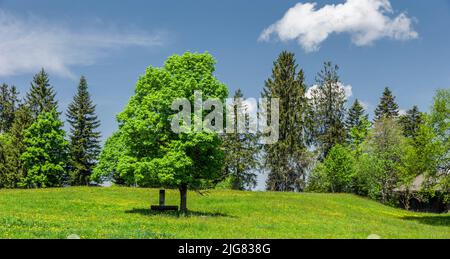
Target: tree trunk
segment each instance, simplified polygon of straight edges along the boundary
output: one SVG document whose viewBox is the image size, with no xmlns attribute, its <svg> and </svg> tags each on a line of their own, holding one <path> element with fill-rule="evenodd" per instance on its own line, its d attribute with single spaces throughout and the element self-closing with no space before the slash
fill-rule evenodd
<svg viewBox="0 0 450 259">
<path fill-rule="evenodd" d="M 186 213 L 188 212 L 187 205 L 187 192 L 188 188 L 186 184 L 182 184 L 179 189 L 180 193 L 180 211 L 184 213 Z"/>
</svg>

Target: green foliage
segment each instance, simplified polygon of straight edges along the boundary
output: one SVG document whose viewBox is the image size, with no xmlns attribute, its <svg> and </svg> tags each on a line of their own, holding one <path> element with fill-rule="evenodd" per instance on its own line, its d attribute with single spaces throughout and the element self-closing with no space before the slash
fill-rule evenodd
<svg viewBox="0 0 450 259">
<path fill-rule="evenodd" d="M 369 120 L 367 114 L 365 114 L 365 111 L 359 100 L 355 100 L 355 101 L 351 108 L 349 109 L 348 114 L 346 121 L 347 137 L 347 142 L 350 147 L 354 150 L 358 150 L 366 138 L 369 130 L 372 125 Z"/>
<path fill-rule="evenodd" d="M 314 170 L 310 180 L 310 191 L 341 193 L 346 192 L 351 193 L 354 189 L 356 176 L 354 166 L 355 162 L 353 156 L 352 151 L 341 145 L 335 145 L 330 151 L 324 162 L 319 164 Z"/>
<path fill-rule="evenodd" d="M 23 171 L 21 165 L 19 157 L 22 150 L 23 145 L 17 135 L 17 122 L 19 122 L 21 117 L 19 107 L 18 93 L 16 88 L 4 84 L 0 86 L 0 188 L 16 188 L 18 183 L 23 175 Z"/>
<path fill-rule="evenodd" d="M 233 190 L 234 186 L 235 188 L 236 178 L 235 180 L 233 176 L 228 176 L 230 177 L 227 177 L 223 180 L 216 184 L 215 189 L 218 190 Z"/>
<path fill-rule="evenodd" d="M 351 107 L 348 111 L 348 115 L 346 121 L 346 127 L 348 131 L 353 128 L 355 127 L 359 127 L 362 123 L 364 119 L 368 120 L 368 116 L 365 112 L 364 108 L 361 104 L 357 98 Z"/>
<path fill-rule="evenodd" d="M 410 141 L 414 151 L 412 157 L 405 159 L 412 168 L 413 169 L 409 171 L 414 171 L 420 174 L 424 174 L 431 175 L 436 173 L 439 169 L 439 158 L 443 151 L 443 147 L 442 144 L 437 137 L 436 134 L 430 126 L 429 123 L 421 123 L 418 128 L 414 139 Z"/>
<path fill-rule="evenodd" d="M 20 181 L 21 177 L 18 170 L 18 159 L 17 150 L 12 139 L 11 135 L 7 134 L 0 134 L 0 188 L 16 188 L 19 181 Z"/>
<path fill-rule="evenodd" d="M 419 127 L 415 134 L 414 139 L 408 139 L 409 144 L 406 148 L 406 152 L 403 161 L 403 169 L 399 176 L 399 184 L 403 192 L 407 199 L 403 199 L 402 201 L 405 208 L 409 208 L 409 197 L 415 197 L 423 201 L 436 195 L 436 191 L 440 191 L 443 189 L 435 189 L 436 185 L 440 179 L 435 177 L 439 174 L 439 159 L 443 149 L 441 144 L 436 137 L 435 133 L 428 123 L 422 123 Z M 420 190 L 411 190 L 411 187 L 415 179 L 420 176 L 427 180 L 419 186 Z"/>
<path fill-rule="evenodd" d="M 101 183 L 108 180 L 112 180 L 115 184 L 120 185 L 125 185 L 125 180 L 121 176 L 118 167 L 119 161 L 122 156 L 128 156 L 127 146 L 125 142 L 122 134 L 118 131 L 108 138 L 100 154 L 98 163 L 95 167 L 91 176 L 91 180 L 96 182 Z"/>
<path fill-rule="evenodd" d="M 24 142 L 26 146 L 25 152 L 20 156 L 27 170 L 27 173 L 21 184 L 25 187 L 33 188 L 37 187 L 40 188 L 62 186 L 65 179 L 65 172 L 67 165 L 67 156 L 68 142 L 64 139 L 65 133 L 62 128 L 63 124 L 59 119 L 55 110 L 44 113 L 38 116 L 37 120 L 25 131 L 24 137 Z"/>
<path fill-rule="evenodd" d="M 348 147 L 335 146 L 330 153 L 322 163 L 318 163 L 309 178 L 308 190 L 319 192 L 331 192 L 340 191 L 351 192 L 362 195 L 393 205 L 402 202 L 405 208 L 409 208 L 409 201 L 414 197 L 421 201 L 438 196 L 450 200 L 448 194 L 450 180 L 445 170 L 446 160 L 448 166 L 448 147 L 449 95 L 446 91 L 440 90 L 435 98 L 435 103 L 429 116 L 419 112 L 418 108 L 414 107 L 398 120 L 396 118 L 396 106 L 390 91 L 385 92 L 385 100 L 378 110 L 383 112 L 378 114 L 378 118 L 373 128 L 359 105 L 355 103 L 352 108 L 346 124 L 355 126 L 349 128 L 348 139 Z M 422 186 L 416 186 L 419 176 L 426 179 Z M 352 176 L 350 181 L 346 182 L 342 175 Z M 346 171 L 354 173 L 341 174 Z M 341 188 L 347 185 L 351 188 Z M 384 106 L 389 108 L 380 109 Z"/>
<path fill-rule="evenodd" d="M 86 185 L 88 184 L 100 150 L 100 133 L 95 130 L 101 125 L 95 113 L 95 106 L 92 101 L 88 89 L 88 85 L 85 78 L 81 77 L 77 92 L 68 108 L 67 115 L 68 121 L 71 127 L 70 140 L 70 180 L 73 185 Z"/>
<path fill-rule="evenodd" d="M 427 176 L 428 184 L 427 188 L 429 192 L 433 193 L 438 189 L 446 195 L 445 199 L 450 203 L 450 199 L 449 195 L 450 191 L 450 118 L 450 89 L 442 89 L 437 91 L 427 124 L 433 130 L 428 130 L 428 136 L 434 134 L 434 136 L 424 140 L 423 142 L 435 143 L 426 146 L 432 145 L 423 152 L 430 152 L 429 156 L 434 157 L 434 162 L 430 165 L 437 166 L 437 170 L 429 170 L 429 174 Z"/>
<path fill-rule="evenodd" d="M 430 125 L 433 129 L 436 134 L 438 139 L 441 143 L 443 148 L 443 152 L 439 162 L 441 170 L 445 172 L 450 170 L 450 89 L 441 89 L 437 91 L 434 101 L 430 114 Z"/>
<path fill-rule="evenodd" d="M 398 124 L 395 120 L 384 117 L 377 121 L 364 144 L 363 150 L 363 154 L 358 160 L 357 172 L 358 176 L 363 182 L 363 188 L 371 198 L 378 199 L 385 203 L 391 202 L 393 198 L 395 188 L 398 187 L 398 181 L 404 165 L 404 158 L 408 144 Z"/>
<path fill-rule="evenodd" d="M 223 144 L 222 144 L 225 154 L 224 177 L 231 182 L 231 189 L 238 190 L 244 190 L 254 188 L 257 183 L 257 178 L 256 171 L 260 168 L 259 156 L 261 148 L 258 142 L 258 138 L 257 134 L 248 132 L 250 123 L 254 123 L 248 115 L 248 108 L 243 101 L 243 95 L 240 89 L 236 91 L 234 98 L 234 107 L 232 116 L 234 120 L 234 133 L 227 133 L 222 136 Z M 246 133 L 239 133 L 238 120 L 241 116 L 244 118 L 245 122 Z"/>
<path fill-rule="evenodd" d="M 306 135 L 308 122 L 307 114 L 309 110 L 306 95 L 306 87 L 303 70 L 299 70 L 293 53 L 282 52 L 274 63 L 271 77 L 266 81 L 262 96 L 264 98 L 279 98 L 280 103 L 279 106 L 279 139 L 277 143 L 264 146 L 265 160 L 265 166 L 269 173 L 267 184 L 267 189 L 271 191 L 288 191 L 303 190 L 305 186 L 306 172 L 308 167 L 310 154 L 306 146 L 308 136 Z"/>
<path fill-rule="evenodd" d="M 358 124 L 353 127 L 349 129 L 348 138 L 348 143 L 351 148 L 355 151 L 356 151 L 356 155 L 360 155 L 362 151 L 361 149 L 361 145 L 366 139 L 369 133 L 372 124 L 365 115 L 364 117 L 362 117 Z"/>
<path fill-rule="evenodd" d="M 8 179 L 11 179 L 5 187 L 14 188 L 19 186 L 22 179 L 26 174 L 26 169 L 22 160 L 21 159 L 21 155 L 25 152 L 26 148 L 24 141 L 24 137 L 25 131 L 33 122 L 33 118 L 31 113 L 29 109 L 26 105 L 20 105 L 16 111 L 14 116 L 14 120 L 9 134 L 6 134 L 7 141 L 5 141 L 5 152 L 13 155 L 7 155 L 8 161 L 4 163 L 10 166 L 8 171 L 9 175 Z"/>
<path fill-rule="evenodd" d="M 412 109 L 408 110 L 406 114 L 401 116 L 399 121 L 402 127 L 405 137 L 413 139 L 416 137 L 421 125 L 424 121 L 424 116 L 419 110 L 417 106 L 414 106 Z"/>
<path fill-rule="evenodd" d="M 342 88 L 338 73 L 338 66 L 333 66 L 331 62 L 326 62 L 323 69 L 318 73 L 316 81 L 318 87 L 312 91 L 312 99 L 311 101 L 313 110 L 314 132 L 315 141 L 319 148 L 320 155 L 319 156 L 320 160 L 325 159 L 332 148 L 337 144 L 344 144 L 347 135 L 345 127 L 345 122 L 346 110 L 345 106 L 347 102 L 344 89 Z"/>
<path fill-rule="evenodd" d="M 35 75 L 31 84 L 31 88 L 26 97 L 26 102 L 28 105 L 35 120 L 39 115 L 45 112 L 50 112 L 53 110 L 57 110 L 57 102 L 55 99 L 56 94 L 53 88 L 50 84 L 48 75 L 43 68 L 39 73 Z"/>
<path fill-rule="evenodd" d="M 391 90 L 387 87 L 386 87 L 380 100 L 380 104 L 378 106 L 375 111 L 375 116 L 376 120 L 378 120 L 384 118 L 393 119 L 398 117 L 399 115 L 399 107 Z"/>
<path fill-rule="evenodd" d="M 3 83 L 0 87 L 0 133 L 6 133 L 10 131 L 13 123 L 15 114 L 19 103 L 18 96 L 18 92 L 15 86 L 9 86 Z"/>
<path fill-rule="evenodd" d="M 217 98 L 223 102 L 228 95 L 228 89 L 214 76 L 215 66 L 215 60 L 209 53 L 201 54 L 186 53 L 180 56 L 175 55 L 169 58 L 162 68 L 149 67 L 144 75 L 137 82 L 135 94 L 131 99 L 125 109 L 118 117 L 121 131 L 129 153 L 119 158 L 118 169 L 121 176 L 130 184 L 136 184 L 140 186 L 157 186 L 182 189 L 191 188 L 197 189 L 205 185 L 205 182 L 216 180 L 221 174 L 224 157 L 221 147 L 221 140 L 218 134 L 209 132 L 197 132 L 193 130 L 189 133 L 175 134 L 171 129 L 171 120 L 175 113 L 171 108 L 173 101 L 180 98 L 185 98 L 194 103 L 194 91 L 198 90 L 203 92 L 204 99 Z"/>
<path fill-rule="evenodd" d="M 308 178 L 308 180 L 307 187 L 305 191 L 308 192 L 327 193 L 331 191 L 331 183 L 329 178 L 327 174 L 327 170 L 323 163 L 319 162 L 318 162 L 310 174 Z"/>
</svg>

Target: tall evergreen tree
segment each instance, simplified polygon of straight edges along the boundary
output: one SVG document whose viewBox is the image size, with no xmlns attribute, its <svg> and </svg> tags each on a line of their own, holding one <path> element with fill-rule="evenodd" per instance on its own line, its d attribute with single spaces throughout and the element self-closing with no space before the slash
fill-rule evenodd
<svg viewBox="0 0 450 259">
<path fill-rule="evenodd" d="M 307 141 L 307 125 L 306 121 L 308 110 L 308 106 L 306 96 L 306 88 L 303 70 L 299 70 L 293 53 L 286 52 L 282 52 L 274 64 L 272 75 L 266 82 L 262 97 L 267 98 L 279 98 L 279 116 L 280 122 L 278 142 L 272 145 L 265 145 L 264 149 L 265 159 L 265 166 L 269 173 L 267 184 L 267 189 L 271 191 L 303 191 L 305 187 L 306 177 L 306 172 L 309 162 L 309 153 L 306 145 Z"/>
<path fill-rule="evenodd" d="M 11 86 L 11 87 L 6 84 L 2 84 L 0 87 L 0 133 L 9 132 L 12 126 L 14 120 L 14 116 L 16 111 L 19 104 L 18 94 L 19 94 L 15 86 Z"/>
<path fill-rule="evenodd" d="M 369 128 L 371 125 L 369 121 L 369 116 L 365 112 L 364 108 L 361 104 L 357 98 L 349 110 L 346 121 L 347 137 L 347 141 L 349 145 L 353 148 L 358 148 L 358 145 L 362 143 L 365 139 L 367 135 Z"/>
<path fill-rule="evenodd" d="M 337 144 L 343 144 L 346 139 L 346 133 L 345 122 L 346 110 L 345 106 L 347 101 L 344 90 L 340 81 L 338 73 L 338 66 L 334 66 L 331 62 L 326 62 L 323 69 L 318 74 L 316 81 L 317 87 L 312 90 L 311 99 L 314 122 L 314 129 L 313 127 L 315 141 L 320 151 L 319 159 L 322 160 L 326 157 L 333 146 Z"/>
<path fill-rule="evenodd" d="M 95 113 L 95 107 L 88 91 L 88 85 L 85 77 L 81 77 L 77 92 L 68 108 L 67 115 L 68 121 L 71 125 L 70 140 L 70 149 L 71 171 L 70 173 L 71 183 L 75 185 L 86 185 L 89 183 L 90 177 L 100 151 L 100 133 L 96 129 L 101 125 Z"/>
<path fill-rule="evenodd" d="M 399 107 L 391 90 L 387 87 L 386 87 L 380 100 L 380 104 L 378 106 L 375 111 L 375 116 L 376 120 L 378 120 L 382 118 L 394 119 L 398 117 L 399 115 Z"/>
<path fill-rule="evenodd" d="M 252 122 L 248 112 L 248 106 L 243 102 L 244 98 L 242 91 L 239 88 L 234 95 L 233 112 L 232 117 L 234 121 L 233 126 L 234 133 L 223 134 L 223 147 L 225 151 L 225 157 L 224 176 L 231 178 L 231 188 L 235 190 L 241 190 L 250 189 L 256 186 L 257 175 L 255 170 L 257 170 L 259 165 L 259 155 L 260 147 L 257 134 L 249 132 L 249 127 Z M 239 132 L 238 121 L 241 115 L 245 122 L 245 132 Z"/>
<path fill-rule="evenodd" d="M 404 136 L 413 139 L 415 139 L 421 126 L 424 122 L 424 117 L 417 106 L 414 106 L 414 107 L 406 112 L 406 114 L 401 116 L 399 121 L 401 126 L 402 126 Z"/>
<path fill-rule="evenodd" d="M 349 130 L 354 127 L 360 126 L 362 122 L 363 118 L 364 118 L 368 119 L 368 115 L 365 112 L 364 108 L 361 104 L 357 98 L 351 107 L 348 112 L 348 115 L 346 121 L 346 126 L 347 130 Z"/>
<path fill-rule="evenodd" d="M 10 133 L 19 151 L 19 153 L 23 153 L 25 149 L 25 146 L 23 142 L 24 138 L 24 134 L 25 130 L 29 128 L 33 122 L 33 117 L 31 111 L 27 105 L 21 104 L 15 113 L 14 120 L 11 128 L 11 132 Z"/>
<path fill-rule="evenodd" d="M 43 68 L 39 73 L 35 75 L 31 84 L 31 89 L 27 94 L 26 101 L 34 117 L 37 118 L 40 114 L 45 112 L 49 112 L 53 110 L 57 110 L 57 102 L 55 99 L 56 94 L 53 88 L 50 84 L 48 75 Z"/>
<path fill-rule="evenodd" d="M 17 169 L 14 162 L 15 155 L 15 151 L 14 144 L 11 138 L 8 133 L 1 133 L 0 136 L 0 188 L 15 188 L 18 181 L 19 176 L 17 173 Z"/>
<path fill-rule="evenodd" d="M 26 169 L 22 160 L 21 161 L 21 156 L 26 150 L 26 145 L 24 141 L 25 137 L 25 131 L 30 127 L 34 120 L 34 119 L 28 106 L 21 103 L 16 111 L 14 116 L 14 120 L 9 134 L 8 134 L 13 144 L 13 150 L 11 160 L 11 165 L 15 168 L 10 172 L 12 173 L 10 178 L 15 182 L 10 182 L 11 186 L 17 187 L 20 182 L 26 175 Z"/>
</svg>

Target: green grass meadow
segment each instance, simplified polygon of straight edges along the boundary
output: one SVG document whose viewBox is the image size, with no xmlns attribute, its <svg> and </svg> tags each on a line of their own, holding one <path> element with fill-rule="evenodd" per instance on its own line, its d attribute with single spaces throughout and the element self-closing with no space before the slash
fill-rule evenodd
<svg viewBox="0 0 450 259">
<path fill-rule="evenodd" d="M 186 238 L 223 238 L 227 239 L 248 238 L 355 238 L 364 239 L 374 234 L 384 238 L 450 238 L 450 215 L 415 213 L 388 207 L 367 199 L 345 194 L 315 194 L 215 191 L 200 195 L 195 192 L 189 192 L 188 205 L 191 212 L 189 216 L 180 216 L 176 213 L 156 213 L 149 210 L 150 204 L 158 204 L 158 189 L 114 188 L 95 188 L 81 187 L 77 188 L 31 190 L 0 190 L 0 238 L 54 238 L 63 239 L 74 234 L 86 239 L 95 238 L 117 238 L 121 239 L 136 238 L 148 239 L 165 238 L 171 239 Z M 178 191 L 170 190 L 167 194 L 167 205 L 178 205 Z"/>
</svg>

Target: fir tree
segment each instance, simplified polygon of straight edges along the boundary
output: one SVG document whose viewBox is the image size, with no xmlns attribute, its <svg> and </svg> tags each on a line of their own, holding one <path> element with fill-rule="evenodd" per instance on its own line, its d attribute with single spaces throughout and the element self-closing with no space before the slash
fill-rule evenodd
<svg viewBox="0 0 450 259">
<path fill-rule="evenodd" d="M 86 185 L 88 184 L 100 150 L 100 133 L 95 130 L 101 125 L 95 113 L 96 106 L 93 103 L 89 94 L 87 80 L 83 77 L 81 77 L 77 92 L 68 108 L 67 117 L 71 127 L 70 136 L 70 151 L 71 169 L 70 176 L 72 185 Z"/>
<path fill-rule="evenodd" d="M 413 108 L 407 111 L 405 115 L 400 116 L 400 121 L 399 119 L 400 124 L 402 127 L 404 136 L 411 139 L 415 139 L 421 126 L 424 122 L 424 117 L 417 106 L 414 106 Z"/>
<path fill-rule="evenodd" d="M 306 146 L 307 140 L 306 114 L 308 113 L 308 106 L 306 98 L 306 88 L 303 70 L 299 70 L 293 53 L 286 52 L 282 52 L 275 62 L 271 77 L 267 80 L 262 96 L 265 98 L 278 98 L 280 103 L 279 112 L 280 125 L 279 130 L 279 138 L 278 142 L 272 145 L 265 145 L 264 149 L 265 161 L 265 166 L 269 172 L 267 183 L 267 189 L 271 191 L 303 191 L 305 187 L 306 177 L 306 172 L 309 160 L 309 153 Z"/>
<path fill-rule="evenodd" d="M 326 157 L 333 146 L 337 144 L 343 144 L 346 139 L 346 133 L 345 122 L 346 110 L 345 106 L 346 102 L 345 90 L 343 89 L 337 72 L 339 68 L 337 66 L 333 66 L 331 62 L 326 62 L 323 69 L 318 74 L 316 81 L 317 87 L 312 90 L 312 100 L 311 98 L 314 123 L 314 128 L 313 128 L 315 140 L 320 152 L 319 159 L 322 160 Z"/>
<path fill-rule="evenodd" d="M 34 76 L 30 91 L 27 94 L 26 101 L 31 111 L 34 118 L 37 118 L 40 114 L 45 112 L 49 112 L 53 110 L 57 110 L 57 102 L 55 99 L 55 92 L 53 88 L 50 84 L 48 75 L 43 68 L 39 73 Z"/>
<path fill-rule="evenodd" d="M 348 115 L 346 121 L 346 126 L 347 130 L 349 130 L 354 127 L 360 126 L 362 122 L 363 117 L 364 118 L 368 119 L 368 115 L 365 112 L 364 108 L 361 104 L 358 99 L 357 99 L 351 107 L 348 112 Z"/>
<path fill-rule="evenodd" d="M 0 87 L 0 133 L 4 133 L 9 132 L 12 126 L 14 120 L 14 116 L 16 111 L 19 104 L 18 96 L 18 92 L 15 86 L 10 87 L 6 84 L 2 84 Z"/>
<path fill-rule="evenodd" d="M 365 112 L 364 108 L 361 104 L 357 98 L 349 110 L 346 121 L 347 139 L 348 144 L 352 147 L 356 149 L 358 145 L 362 143 L 367 135 L 369 128 L 371 125 L 369 121 L 369 116 Z"/>
<path fill-rule="evenodd" d="M 15 113 L 14 119 L 9 135 L 11 139 L 12 143 L 14 143 L 13 160 L 11 163 L 14 167 L 14 180 L 15 178 L 14 186 L 17 187 L 20 182 L 26 175 L 26 169 L 22 160 L 21 161 L 21 156 L 26 150 L 26 145 L 24 142 L 25 136 L 25 131 L 30 127 L 34 120 L 34 119 L 28 106 L 21 103 Z"/>
<path fill-rule="evenodd" d="M 260 147 L 258 143 L 258 138 L 257 134 L 249 132 L 249 127 L 252 122 L 248 112 L 248 108 L 244 102 L 243 104 L 243 95 L 240 89 L 235 92 L 233 107 L 233 113 L 232 117 L 234 121 L 233 126 L 233 133 L 224 134 L 223 139 L 223 145 L 225 152 L 225 157 L 224 176 L 229 178 L 231 181 L 231 188 L 235 190 L 241 190 L 250 189 L 256 186 L 256 171 L 258 168 L 259 162 L 258 158 Z M 245 122 L 245 132 L 239 132 L 238 121 L 241 115 Z"/>
<path fill-rule="evenodd" d="M 383 95 L 380 100 L 380 104 L 378 106 L 375 111 L 375 116 L 376 120 L 378 120 L 382 118 L 394 119 L 398 117 L 399 115 L 399 107 L 395 100 L 395 97 L 389 88 L 385 88 Z"/>
</svg>

